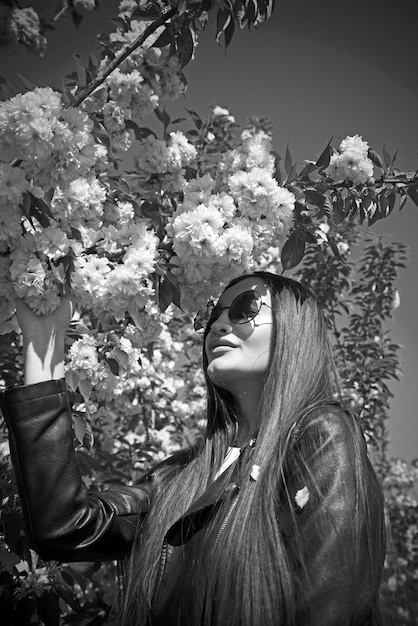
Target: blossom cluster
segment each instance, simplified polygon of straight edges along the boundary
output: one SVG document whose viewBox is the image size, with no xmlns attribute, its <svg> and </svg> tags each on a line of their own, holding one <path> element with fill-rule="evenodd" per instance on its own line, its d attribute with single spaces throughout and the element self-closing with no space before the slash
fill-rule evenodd
<svg viewBox="0 0 418 626">
<path fill-rule="evenodd" d="M 181 64 L 177 55 L 170 56 L 169 46 L 159 47 L 154 45 L 164 29 L 160 27 L 145 40 L 143 44 L 133 51 L 121 65 L 112 72 L 105 82 L 105 87 L 100 96 L 104 103 L 98 103 L 103 114 L 103 123 L 112 140 L 112 149 L 116 152 L 124 152 L 131 147 L 134 136 L 133 130 L 128 127 L 125 122 L 142 118 L 159 106 L 161 99 L 174 99 L 185 92 L 185 80 L 181 72 Z M 124 21 L 125 28 L 118 27 L 116 31 L 109 36 L 109 42 L 113 50 L 118 51 L 132 43 L 143 34 L 148 22 L 131 19 L 132 12 L 136 7 L 136 3 L 122 1 L 119 6 L 119 15 Z M 106 55 L 99 66 L 102 70 L 110 61 Z M 96 107 L 94 99 L 90 99 L 89 107 Z"/>
<path fill-rule="evenodd" d="M 347 136 L 341 143 L 339 147 L 339 151 L 332 155 L 328 166 L 325 171 L 334 181 L 341 181 L 350 180 L 355 185 L 366 183 L 373 175 L 373 164 L 370 158 L 368 157 L 369 147 L 368 143 L 361 138 L 358 134 L 353 136 Z"/>
<path fill-rule="evenodd" d="M 167 141 L 161 140 L 151 134 L 137 143 L 136 158 L 136 165 L 138 169 L 138 174 L 144 183 L 142 191 L 143 198 L 151 198 L 155 194 L 161 196 L 161 192 L 172 194 L 181 193 L 185 184 L 185 168 L 195 161 L 197 154 L 195 146 L 189 142 L 184 133 L 178 131 L 170 133 Z"/>
<path fill-rule="evenodd" d="M 239 146 L 225 154 L 217 167 L 214 175 L 206 174 L 189 181 L 185 187 L 183 200 L 173 215 L 168 226 L 168 232 L 173 241 L 175 270 L 181 286 L 183 307 L 191 310 L 201 307 L 209 297 L 218 294 L 219 285 L 246 271 L 255 267 L 258 258 L 272 246 L 280 246 L 288 233 L 292 221 L 295 199 L 293 193 L 278 184 L 274 176 L 274 158 L 272 154 L 270 137 L 261 131 L 256 133 L 244 132 Z"/>
<path fill-rule="evenodd" d="M 184 325 L 179 312 L 175 321 L 177 330 L 174 334 L 170 326 L 174 313 L 172 311 L 159 317 L 160 331 L 158 340 L 153 339 L 152 356 L 147 343 L 147 336 L 135 325 L 127 323 L 116 332 L 84 334 L 70 346 L 66 375 L 67 383 L 71 391 L 78 393 L 78 399 L 73 408 L 90 424 L 100 424 L 101 437 L 105 439 L 109 433 L 108 451 L 113 452 L 128 445 L 149 445 L 152 441 L 156 452 L 154 461 L 162 458 L 183 443 L 179 431 L 180 424 L 197 434 L 204 426 L 203 416 L 205 403 L 205 387 L 202 373 L 196 370 L 195 366 L 200 354 L 197 336 L 191 333 L 190 325 Z M 119 438 L 110 440 L 115 428 L 113 421 L 116 415 L 120 420 L 118 424 Z"/>
</svg>

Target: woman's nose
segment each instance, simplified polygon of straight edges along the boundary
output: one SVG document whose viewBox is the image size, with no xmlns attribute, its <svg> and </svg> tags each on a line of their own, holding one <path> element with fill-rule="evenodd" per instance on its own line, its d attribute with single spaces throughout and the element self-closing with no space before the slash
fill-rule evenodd
<svg viewBox="0 0 418 626">
<path fill-rule="evenodd" d="M 217 334 L 225 334 L 231 331 L 232 327 L 232 324 L 229 318 L 229 308 L 227 309 L 223 309 L 221 313 L 217 319 L 211 324 L 211 329 Z"/>
</svg>

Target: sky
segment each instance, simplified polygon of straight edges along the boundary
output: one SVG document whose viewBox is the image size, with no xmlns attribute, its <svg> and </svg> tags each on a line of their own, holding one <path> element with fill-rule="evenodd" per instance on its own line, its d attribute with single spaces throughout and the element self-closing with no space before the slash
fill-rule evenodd
<svg viewBox="0 0 418 626">
<path fill-rule="evenodd" d="M 332 136 L 335 147 L 347 135 L 360 134 L 380 154 L 384 143 L 391 153 L 399 150 L 397 165 L 401 170 L 412 171 L 418 169 L 418 56 L 416 46 L 416 30 L 418 7 L 416 0 L 358 0 L 343 3 L 332 0 L 277 0 L 272 18 L 251 31 L 237 31 L 227 51 L 216 43 L 213 23 L 200 36 L 195 58 L 186 68 L 188 87 L 186 96 L 175 103 L 166 103 L 167 110 L 175 115 L 184 114 L 184 107 L 195 110 L 204 117 L 211 106 L 217 104 L 228 108 L 239 123 L 252 115 L 268 116 L 274 127 L 274 148 L 283 155 L 287 145 L 297 163 L 317 158 Z M 402 345 L 401 355 L 403 374 L 401 381 L 389 384 L 394 395 L 388 424 L 391 441 L 389 454 L 409 460 L 418 457 L 418 380 L 418 335 L 416 328 L 418 297 L 418 246 L 415 239 L 418 228 L 418 208 L 408 201 L 400 214 L 396 209 L 389 218 L 372 226 L 373 231 L 408 244 L 410 257 L 407 269 L 402 272 L 398 285 L 401 303 L 389 328 L 393 340 Z M 22 89 L 17 73 L 50 85 L 59 84 L 58 79 L 75 68 L 72 54 L 78 53 L 86 60 L 90 44 L 98 33 L 114 30 L 110 18 L 117 14 L 117 0 L 102 0 L 100 10 L 88 14 L 77 31 L 68 19 L 57 23 L 57 32 L 50 34 L 46 56 L 42 59 L 22 50 L 0 58 L 0 71 L 18 90 Z M 50 3 L 38 1 L 29 4 L 38 8 Z"/>
</svg>

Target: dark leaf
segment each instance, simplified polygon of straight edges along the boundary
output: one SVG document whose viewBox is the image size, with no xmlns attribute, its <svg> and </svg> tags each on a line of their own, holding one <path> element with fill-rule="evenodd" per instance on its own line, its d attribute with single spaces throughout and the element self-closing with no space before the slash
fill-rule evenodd
<svg viewBox="0 0 418 626">
<path fill-rule="evenodd" d="M 166 28 L 164 30 L 158 38 L 154 43 L 153 46 L 156 47 L 161 48 L 171 44 L 173 41 L 173 34 L 170 29 Z"/>
<path fill-rule="evenodd" d="M 156 19 L 161 16 L 161 11 L 160 7 L 156 4 L 150 2 L 141 7 L 136 8 L 131 15 L 131 19 L 146 18 L 152 19 L 152 20 Z"/>
<path fill-rule="evenodd" d="M 235 26 L 234 20 L 231 20 L 224 32 L 225 34 L 225 39 L 224 37 L 225 43 L 225 49 L 227 49 L 232 40 L 233 34 L 234 34 Z"/>
<path fill-rule="evenodd" d="M 418 206 L 418 188 L 416 187 L 409 187 L 408 191 L 408 195 L 411 200 L 413 201 L 416 206 Z"/>
<path fill-rule="evenodd" d="M 281 157 L 277 152 L 272 152 L 275 156 L 275 173 L 274 175 L 279 184 L 280 185 L 284 185 L 287 179 L 287 173 L 284 166 L 283 161 Z"/>
<path fill-rule="evenodd" d="M 139 127 L 136 123 L 131 120 L 126 120 L 125 123 L 126 128 L 131 129 L 134 131 L 136 139 L 139 140 L 143 139 L 151 135 L 155 136 L 156 138 L 156 134 L 150 129 L 145 127 Z"/>
<path fill-rule="evenodd" d="M 197 113 L 193 111 L 186 108 L 187 113 L 191 116 L 192 120 L 194 123 L 197 129 L 201 129 L 201 128 L 203 125 L 202 119 L 200 117 Z"/>
<path fill-rule="evenodd" d="M 287 189 L 293 193 L 297 202 L 300 204 L 304 205 L 305 203 L 305 196 L 303 191 L 301 188 L 294 184 L 290 184 L 286 185 Z"/>
<path fill-rule="evenodd" d="M 343 264 L 344 262 L 344 260 L 342 258 L 338 249 L 338 247 L 334 239 L 328 235 L 328 243 L 332 250 L 336 258 L 338 258 Z"/>
<path fill-rule="evenodd" d="M 165 280 L 169 282 L 171 284 L 172 290 L 172 300 L 175 305 L 180 309 L 181 309 L 180 291 L 178 284 L 177 277 L 170 272 L 167 272 L 165 276 Z"/>
<path fill-rule="evenodd" d="M 248 24 L 248 28 L 250 28 L 255 23 L 257 14 L 257 5 L 255 1 L 253 0 L 247 0 L 246 15 L 247 20 Z"/>
<path fill-rule="evenodd" d="M 296 166 L 297 165 L 293 164 L 288 174 L 286 183 L 287 182 L 291 182 L 294 181 L 297 177 Z"/>
<path fill-rule="evenodd" d="M 35 89 L 35 88 L 39 86 L 30 80 L 26 78 L 19 73 L 17 73 L 17 75 L 27 89 L 31 91 Z"/>
<path fill-rule="evenodd" d="M 374 165 L 382 169 L 383 171 L 384 167 L 383 161 L 382 159 L 378 153 L 372 149 L 368 149 L 368 156 Z"/>
<path fill-rule="evenodd" d="M 299 179 L 308 178 L 311 173 L 318 170 L 318 166 L 314 163 L 308 162 L 304 167 L 300 173 L 299 175 Z"/>
<path fill-rule="evenodd" d="M 303 238 L 299 236 L 298 231 L 293 231 L 286 242 L 283 247 L 281 253 L 281 260 L 284 270 L 291 269 L 299 264 L 303 258 L 305 250 L 305 242 Z"/>
<path fill-rule="evenodd" d="M 314 234 L 311 231 L 307 230 L 302 229 L 298 230 L 298 235 L 301 239 L 307 243 L 317 243 L 317 239 Z"/>
<path fill-rule="evenodd" d="M 389 168 L 392 161 L 392 158 L 390 154 L 387 150 L 384 144 L 383 146 L 383 157 L 386 168 Z"/>
<path fill-rule="evenodd" d="M 328 143 L 326 147 L 323 151 L 320 156 L 316 162 L 316 166 L 320 169 L 325 169 L 329 165 L 331 157 L 333 153 L 333 149 L 331 146 L 332 137 Z"/>
<path fill-rule="evenodd" d="M 65 583 L 72 588 L 74 587 L 74 579 L 69 570 L 63 569 L 62 569 L 60 573 Z"/>
<path fill-rule="evenodd" d="M 106 363 L 107 363 L 111 372 L 116 376 L 119 374 L 119 370 L 120 368 L 119 364 L 117 360 L 112 358 L 108 358 L 107 360 L 106 358 Z"/>
<path fill-rule="evenodd" d="M 73 10 L 71 13 L 72 20 L 76 28 L 78 28 L 83 20 L 83 16 L 79 15 L 76 11 Z"/>
<path fill-rule="evenodd" d="M 162 280 L 159 285 L 158 294 L 158 300 L 160 309 L 163 313 L 173 301 L 173 285 L 167 280 Z"/>
<path fill-rule="evenodd" d="M 51 218 L 53 217 L 49 206 L 46 201 L 42 199 L 37 197 L 32 194 L 30 194 L 32 200 L 32 204 L 36 206 L 41 212 Z"/>
<path fill-rule="evenodd" d="M 286 150 L 284 165 L 285 169 L 288 175 L 290 171 L 291 171 L 293 163 L 292 157 L 288 146 L 287 145 Z"/>
<path fill-rule="evenodd" d="M 12 573 L 15 565 L 21 560 L 17 555 L 2 548 L 0 548 L 0 564 L 7 572 Z"/>
<path fill-rule="evenodd" d="M 408 195 L 403 195 L 400 200 L 399 212 L 400 211 L 403 209 L 403 208 L 408 198 Z"/>
<path fill-rule="evenodd" d="M 60 614 L 59 599 L 54 591 L 44 591 L 37 601 L 37 606 L 39 614 L 45 626 L 60 626 L 61 622 Z"/>
<path fill-rule="evenodd" d="M 338 197 L 333 203 L 333 209 L 331 218 L 333 223 L 337 225 L 342 223 L 347 216 L 348 210 L 342 198 Z"/>
<path fill-rule="evenodd" d="M 4 530 L 4 538 L 7 544 L 11 551 L 13 551 L 15 547 L 19 537 L 22 526 L 22 518 L 20 514 L 14 510 L 9 511 L 3 511 L 2 515 L 2 519 Z"/>
<path fill-rule="evenodd" d="M 87 432 L 87 427 L 86 420 L 83 414 L 77 412 L 73 412 L 72 416 L 72 420 L 74 429 L 74 433 L 75 437 L 80 444 L 83 444 L 85 436 Z"/>
<path fill-rule="evenodd" d="M 74 595 L 73 590 L 69 591 L 61 585 L 56 585 L 55 587 L 58 594 L 73 610 L 77 614 L 81 613 L 82 609 L 77 599 Z"/>
<path fill-rule="evenodd" d="M 323 194 L 315 190 L 311 189 L 307 189 L 305 192 L 305 196 L 309 203 L 322 209 L 327 207 L 332 208 L 330 204 L 329 198 Z"/>
<path fill-rule="evenodd" d="M 193 56 L 194 48 L 194 43 L 193 36 L 191 28 L 187 24 L 182 30 L 179 34 L 177 38 L 177 52 L 180 59 L 181 64 L 181 68 L 183 68 L 189 63 Z"/>
<path fill-rule="evenodd" d="M 217 29 L 216 40 L 219 45 L 222 34 L 224 34 L 225 49 L 227 48 L 232 38 L 234 31 L 234 22 L 233 15 L 231 12 L 224 10 L 218 10 L 217 17 Z"/>
<path fill-rule="evenodd" d="M 157 117 L 161 122 L 163 125 L 165 130 L 167 128 L 169 124 L 171 119 L 168 113 L 167 113 L 165 109 L 162 110 L 162 111 L 158 108 L 157 107 L 154 111 Z"/>
</svg>

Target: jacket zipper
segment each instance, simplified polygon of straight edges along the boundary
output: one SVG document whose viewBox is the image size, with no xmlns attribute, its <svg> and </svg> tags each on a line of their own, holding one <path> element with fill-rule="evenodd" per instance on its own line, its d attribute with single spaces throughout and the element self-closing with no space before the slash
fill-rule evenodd
<svg viewBox="0 0 418 626">
<path fill-rule="evenodd" d="M 237 493 L 233 498 L 230 505 L 229 509 L 220 526 L 213 545 L 212 550 L 212 554 L 214 553 L 221 537 L 229 521 L 236 506 L 238 501 L 239 493 Z"/>
</svg>

